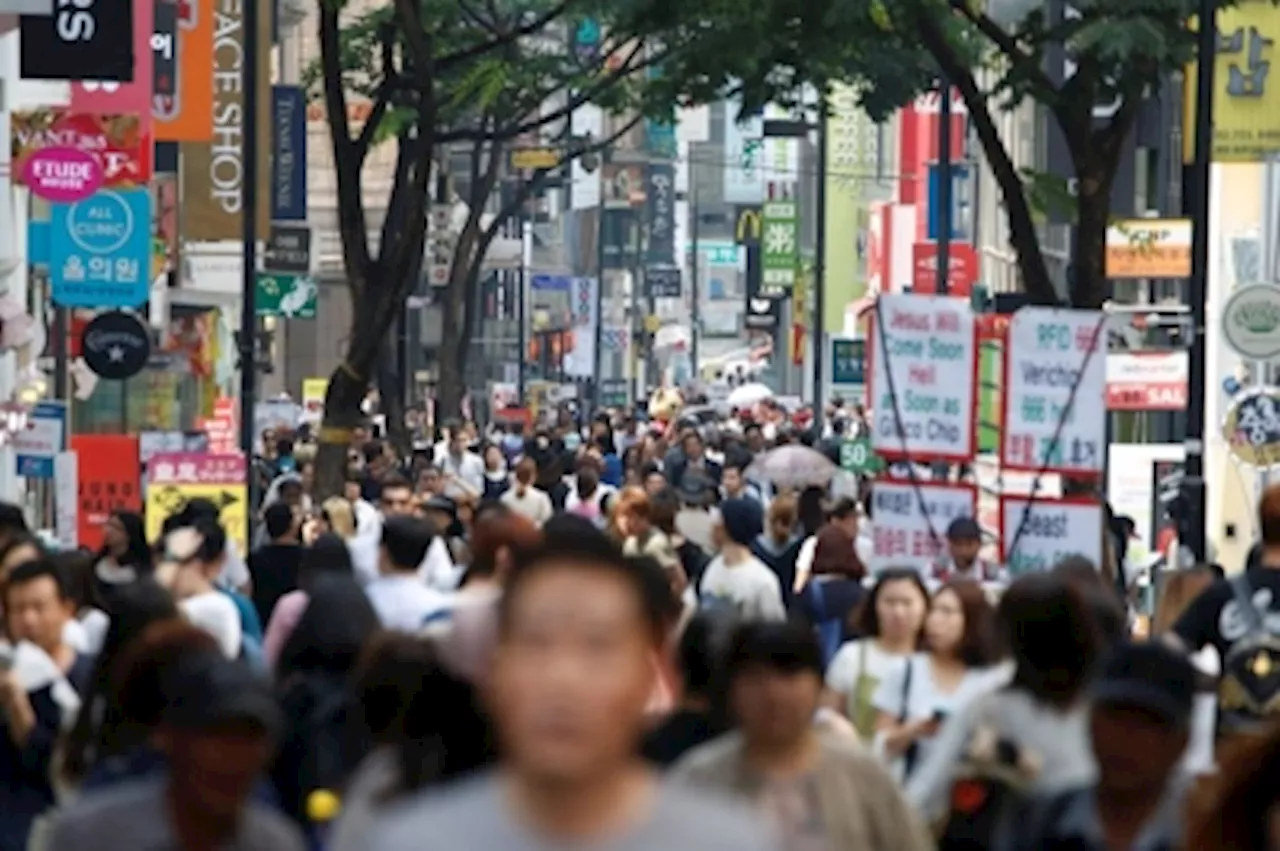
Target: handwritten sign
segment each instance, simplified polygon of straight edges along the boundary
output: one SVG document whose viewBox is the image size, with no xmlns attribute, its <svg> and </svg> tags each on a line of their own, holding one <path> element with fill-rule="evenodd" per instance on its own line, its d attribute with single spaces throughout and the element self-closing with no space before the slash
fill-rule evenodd
<svg viewBox="0 0 1280 851">
<path fill-rule="evenodd" d="M 946 297 L 897 294 L 878 296 L 875 321 L 878 325 L 871 333 L 872 353 L 868 396 L 874 413 L 871 429 L 872 448 L 881 456 L 964 461 L 971 458 L 975 450 L 974 416 L 976 373 L 976 340 L 973 316 L 968 301 Z"/>
<path fill-rule="evenodd" d="M 1098 566 L 1102 559 L 1103 510 L 1097 503 L 1038 500 L 1032 501 L 1025 498 L 1005 497 L 1001 499 L 1001 531 L 1003 556 L 1011 576 L 1050 569 L 1067 557 L 1084 556 Z"/>
<path fill-rule="evenodd" d="M 1015 313 L 1009 327 L 1002 459 L 1005 469 L 1048 471 L 1071 475 L 1100 475 L 1105 462 L 1106 372 L 1104 313 L 1092 311 L 1026 307 Z"/>
<path fill-rule="evenodd" d="M 945 533 L 951 522 L 960 517 L 974 517 L 976 509 L 976 491 L 968 486 L 919 482 L 919 494 L 912 483 L 881 480 L 874 484 L 872 493 L 873 539 L 872 570 L 877 571 L 890 567 L 914 567 L 922 571 L 945 552 Z"/>
</svg>

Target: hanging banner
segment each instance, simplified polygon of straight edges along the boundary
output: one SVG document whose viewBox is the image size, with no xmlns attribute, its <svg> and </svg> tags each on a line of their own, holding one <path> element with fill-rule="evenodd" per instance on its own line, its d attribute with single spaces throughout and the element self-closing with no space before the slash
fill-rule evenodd
<svg viewBox="0 0 1280 851">
<path fill-rule="evenodd" d="M 305 221 L 307 212 L 306 102 L 304 92 L 299 86 L 272 86 L 271 95 L 272 135 L 271 218 L 275 221 Z"/>
<path fill-rule="evenodd" d="M 919 489 L 912 483 L 879 479 L 872 488 L 873 550 L 871 569 L 875 571 L 890 567 L 913 567 L 923 572 L 927 571 L 933 561 L 946 554 L 946 530 L 954 519 L 976 516 L 976 490 L 970 486 L 919 482 Z"/>
<path fill-rule="evenodd" d="M 974 247 L 968 243 L 954 242 L 949 245 L 948 256 L 947 295 L 968 298 L 978 277 L 979 261 Z M 938 267 L 937 246 L 936 242 L 917 242 L 912 244 L 912 292 L 916 294 L 932 294 L 937 292 L 937 279 Z"/>
<path fill-rule="evenodd" d="M 1002 446 L 1002 464 L 1005 469 L 1080 475 L 1100 475 L 1105 463 L 1106 433 L 1106 407 L 1098 402 L 1106 398 L 1105 314 L 1099 311 L 1025 307 L 1015 312 L 1009 326 L 1004 393 L 1004 430 Z"/>
<path fill-rule="evenodd" d="M 96 163 L 100 185 L 111 188 L 145 186 L 150 176 L 150 156 L 147 142 L 137 115 L 121 114 L 77 114 L 59 109 L 40 109 L 16 113 L 11 114 L 11 158 L 13 180 L 24 185 L 34 178 L 31 160 L 46 151 L 75 152 L 88 156 Z"/>
<path fill-rule="evenodd" d="M 138 438 L 131 435 L 96 435 L 83 434 L 71 436 L 71 450 L 76 453 L 78 466 L 78 541 L 80 546 L 96 551 L 102 546 L 104 526 L 112 512 L 119 510 L 141 513 L 143 507 L 140 483 L 140 468 Z"/>
<path fill-rule="evenodd" d="M 134 15 L 133 0 L 99 0 L 71 2 L 59 0 L 54 14 L 47 16 L 23 15 L 20 20 L 20 77 L 29 80 L 99 80 L 130 82 L 135 81 L 133 26 Z"/>
<path fill-rule="evenodd" d="M 899 294 L 879 295 L 870 336 L 868 401 L 874 413 L 870 431 L 875 452 L 887 458 L 934 459 L 958 462 L 970 461 L 975 451 L 974 411 L 977 361 L 975 324 L 969 302 L 957 298 Z"/>
<path fill-rule="evenodd" d="M 1001 497 L 1000 504 L 1002 556 L 1011 577 L 1050 570 L 1065 559 L 1074 556 L 1083 556 L 1096 565 L 1102 564 L 1103 508 L 1094 501 L 1029 499 L 1025 497 Z"/>
<path fill-rule="evenodd" d="M 213 138 L 214 20 L 214 0 L 157 0 L 158 4 L 172 6 L 176 13 L 172 17 L 167 9 L 157 9 L 156 20 L 158 25 L 167 27 L 171 17 L 175 60 L 172 64 L 172 77 L 157 81 L 152 102 L 156 139 L 160 141 L 191 142 L 209 141 Z M 226 28 L 239 31 L 230 18 Z M 236 42 L 233 38 L 228 44 L 234 46 Z"/>
<path fill-rule="evenodd" d="M 182 454 L 161 454 L 153 457 L 148 465 L 145 524 L 148 540 L 157 540 L 161 534 L 164 521 L 170 516 L 179 512 L 191 499 L 209 499 L 219 510 L 219 521 L 229 538 L 234 541 L 240 553 L 250 552 L 246 535 L 247 501 L 247 467 L 243 455 Z"/>
<path fill-rule="evenodd" d="M 212 104 L 212 142 L 191 142 L 182 147 L 182 235 L 188 241 L 240 240 L 242 236 L 242 196 L 244 172 L 242 136 L 245 125 L 243 95 L 238 84 L 216 86 Z M 241 78 L 245 56 L 243 51 L 242 6 L 238 3 L 228 3 L 217 8 L 217 29 L 208 76 L 220 80 Z M 257 126 L 259 133 L 257 173 L 260 182 L 269 178 L 271 113 L 270 84 L 270 15 L 259 15 L 258 52 L 259 81 Z M 257 195 L 258 203 L 257 219 L 259 239 L 267 239 L 270 222 L 270 192 L 260 191 Z M 182 56 L 182 68 L 197 67 L 194 57 Z"/>
<path fill-rule="evenodd" d="M 741 101 L 731 99 L 725 103 L 724 142 L 725 160 L 723 170 L 723 190 L 724 202 L 728 204 L 761 204 L 765 195 L 765 180 L 762 166 L 763 146 L 763 116 L 740 117 Z"/>
<path fill-rule="evenodd" d="M 143 181 L 150 178 L 152 170 L 151 109 L 154 56 L 153 47 L 154 3 L 140 2 L 134 5 L 132 27 L 134 71 L 132 81 L 118 82 L 107 79 L 82 80 L 71 84 L 71 113 L 79 114 L 129 115 L 138 117 L 139 150 L 141 165 L 140 174 Z"/>
<path fill-rule="evenodd" d="M 668 266 L 676 264 L 675 241 L 675 168 L 673 163 L 651 163 L 645 170 L 645 199 L 648 243 L 645 255 L 647 264 Z"/>
</svg>

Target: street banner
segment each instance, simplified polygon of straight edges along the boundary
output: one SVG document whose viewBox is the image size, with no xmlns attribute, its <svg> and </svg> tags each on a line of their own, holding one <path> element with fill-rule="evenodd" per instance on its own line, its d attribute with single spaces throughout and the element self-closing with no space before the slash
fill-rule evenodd
<svg viewBox="0 0 1280 851">
<path fill-rule="evenodd" d="M 646 264 L 658 266 L 674 266 L 677 262 L 675 246 L 675 168 L 673 163 L 651 163 L 646 169 L 645 175 L 646 221 L 648 233 L 648 241 L 646 253 Z"/>
<path fill-rule="evenodd" d="M 272 159 L 271 182 L 271 217 L 273 221 L 305 221 L 307 214 L 307 157 L 306 134 L 306 101 L 302 87 L 277 85 L 271 88 L 271 141 Z"/>
<path fill-rule="evenodd" d="M 1106 435 L 1106 405 L 1099 403 L 1106 398 L 1106 315 L 1099 311 L 1025 307 L 1015 312 L 1009 326 L 1004 393 L 1004 432 L 1002 446 L 1002 464 L 1005 469 L 1090 476 L 1100 474 L 1105 464 Z"/>
<path fill-rule="evenodd" d="M 776 200 L 765 202 L 762 207 L 763 228 L 761 243 L 762 276 L 761 283 L 761 294 L 766 297 L 781 297 L 794 287 L 799 260 L 799 206 L 794 200 Z"/>
<path fill-rule="evenodd" d="M 875 451 L 888 459 L 941 460 L 959 463 L 970 461 L 975 451 L 974 414 L 977 360 L 975 322 L 968 301 L 957 298 L 901 294 L 880 294 L 870 332 L 868 401 L 872 409 L 871 436 Z"/>
<path fill-rule="evenodd" d="M 157 0 L 158 4 L 168 4 L 176 10 L 172 32 L 174 59 L 171 78 L 157 80 L 152 101 L 152 112 L 155 124 L 155 138 L 160 141 L 185 142 L 207 142 L 213 138 L 214 114 L 213 82 L 214 56 L 214 0 Z M 171 18 L 168 9 L 157 9 L 156 20 L 160 26 L 167 27 Z M 235 37 L 227 36 L 224 40 L 227 53 L 239 58 Z M 238 32 L 237 18 L 227 18 L 226 27 Z"/>
<path fill-rule="evenodd" d="M 143 507 L 140 483 L 140 468 L 138 438 L 133 435 L 80 434 L 71 436 L 71 450 L 75 452 L 78 460 L 79 500 L 77 512 L 79 545 L 95 552 L 102 546 L 104 526 L 112 512 L 119 510 L 141 513 Z"/>
<path fill-rule="evenodd" d="M 871 569 L 875 571 L 890 567 L 913 567 L 923 572 L 946 551 L 945 533 L 952 520 L 963 517 L 974 517 L 976 513 L 976 491 L 972 486 L 921 482 L 918 487 L 910 482 L 883 479 L 876 482 L 872 490 L 872 515 L 876 518 L 873 528 L 873 551 Z"/>
<path fill-rule="evenodd" d="M 1068 557 L 1083 556 L 1096 566 L 1103 563 L 1103 507 L 1094 501 L 1030 499 L 1023 497 L 1002 497 L 1000 501 L 1002 556 L 1011 576 L 1015 577 L 1026 573 L 1049 570 Z"/>
<path fill-rule="evenodd" d="M 59 1 L 54 14 L 47 16 L 23 15 L 20 19 L 20 77 L 29 80 L 101 80 L 128 82 L 135 80 L 135 53 L 133 36 L 134 0 L 94 0 L 88 3 Z"/>
</svg>

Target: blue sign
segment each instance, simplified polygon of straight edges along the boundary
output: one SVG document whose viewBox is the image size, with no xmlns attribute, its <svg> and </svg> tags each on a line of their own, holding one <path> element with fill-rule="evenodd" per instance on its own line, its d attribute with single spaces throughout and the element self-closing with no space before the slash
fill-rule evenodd
<svg viewBox="0 0 1280 851">
<path fill-rule="evenodd" d="M 951 238 L 955 240 L 968 241 L 970 235 L 971 211 L 971 170 L 969 165 L 961 163 L 952 163 L 950 168 L 952 181 L 951 208 Z M 939 170 L 937 164 L 929 164 L 928 169 L 928 208 L 927 235 L 929 240 L 937 240 L 940 229 L 940 212 L 939 199 L 940 189 Z"/>
<path fill-rule="evenodd" d="M 50 276 L 53 302 L 62 307 L 111 308 L 135 308 L 148 301 L 151 252 L 151 198 L 148 189 L 101 190 L 89 198 L 73 204 L 53 204 L 50 240 Z"/>
<path fill-rule="evenodd" d="M 60 452 L 65 451 L 67 406 L 63 401 L 41 401 L 34 406 L 28 416 L 27 428 L 13 437 L 18 476 L 35 479 L 50 479 L 54 477 L 55 459 Z"/>
<path fill-rule="evenodd" d="M 568 293 L 572 288 L 572 277 L 563 275 L 541 274 L 534 274 L 531 278 L 531 289 L 536 292 L 563 292 Z"/>
<path fill-rule="evenodd" d="M 28 264 L 35 266 L 48 266 L 50 255 L 51 222 L 28 219 L 27 252 Z"/>
<path fill-rule="evenodd" d="M 271 206 L 272 221 L 305 221 L 307 215 L 306 101 L 301 87 L 276 85 L 271 88 L 271 125 L 272 159 L 270 196 Z"/>
</svg>

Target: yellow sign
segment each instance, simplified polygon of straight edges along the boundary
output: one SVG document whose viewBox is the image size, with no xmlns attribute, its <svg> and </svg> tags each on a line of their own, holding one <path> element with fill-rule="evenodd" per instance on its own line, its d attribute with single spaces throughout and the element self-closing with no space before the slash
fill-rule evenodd
<svg viewBox="0 0 1280 851">
<path fill-rule="evenodd" d="M 762 227 L 762 214 L 760 206 L 737 207 L 737 218 L 735 228 L 735 241 L 739 244 L 754 244 L 760 240 Z"/>
<path fill-rule="evenodd" d="M 208 499 L 220 508 L 220 523 L 230 539 L 234 541 L 238 552 L 244 558 L 249 552 L 246 528 L 247 493 L 245 485 L 241 484 L 152 484 L 147 487 L 145 511 L 146 530 L 148 541 L 159 539 L 164 521 L 170 516 L 179 512 L 189 500 L 201 498 Z"/>
<path fill-rule="evenodd" d="M 1280 60 L 1280 8 L 1267 0 L 1245 0 L 1238 5 L 1221 8 L 1217 13 L 1218 45 L 1215 59 L 1213 105 L 1214 139 L 1211 153 L 1213 161 L 1258 162 L 1280 147 L 1280 83 L 1268 73 Z M 1189 64 L 1185 75 L 1183 132 L 1185 161 L 1193 160 L 1197 75 L 1195 62 Z"/>
<path fill-rule="evenodd" d="M 1126 279 L 1141 278 L 1183 278 L 1191 276 L 1191 258 L 1192 226 L 1189 219 L 1152 220 L 1132 219 L 1120 221 L 1108 228 L 1106 235 L 1105 271 L 1108 278 Z"/>
<path fill-rule="evenodd" d="M 512 168 L 520 170 L 550 169 L 560 166 L 561 156 L 556 150 L 549 148 L 529 148 L 512 150 L 510 154 L 510 163 Z"/>
<path fill-rule="evenodd" d="M 329 382 L 329 378 L 307 378 L 302 381 L 302 394 L 303 420 L 317 426 L 323 420 L 324 404 Z"/>
</svg>

